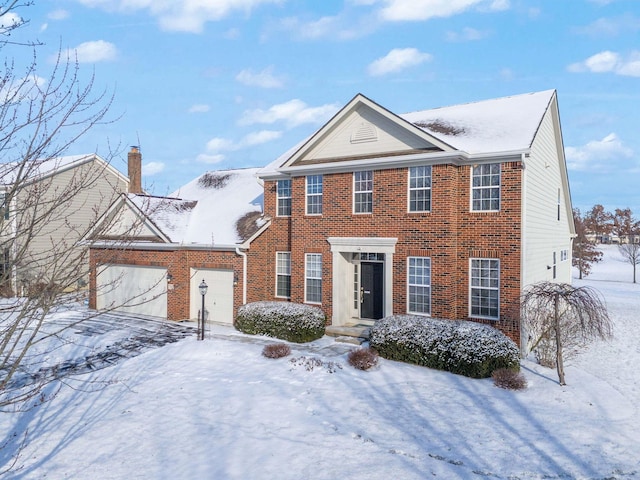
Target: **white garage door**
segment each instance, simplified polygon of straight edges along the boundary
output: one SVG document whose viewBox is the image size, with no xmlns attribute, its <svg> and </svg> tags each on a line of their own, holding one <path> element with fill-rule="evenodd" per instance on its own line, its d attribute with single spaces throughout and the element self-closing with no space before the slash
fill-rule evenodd
<svg viewBox="0 0 640 480">
<path fill-rule="evenodd" d="M 202 297 L 199 292 L 198 286 L 204 280 L 208 287 L 205 297 L 205 304 L 206 320 L 209 322 L 233 324 L 233 288 L 234 275 L 233 270 L 191 269 L 190 298 L 190 315 L 191 319 L 197 319 L 202 308 Z"/>
<path fill-rule="evenodd" d="M 126 265 L 109 265 L 101 267 L 98 271 L 97 282 L 98 289 L 96 301 L 98 310 L 111 309 L 120 312 L 153 316 L 167 318 L 167 297 L 166 293 L 167 283 L 166 278 L 167 268 Z"/>
</svg>

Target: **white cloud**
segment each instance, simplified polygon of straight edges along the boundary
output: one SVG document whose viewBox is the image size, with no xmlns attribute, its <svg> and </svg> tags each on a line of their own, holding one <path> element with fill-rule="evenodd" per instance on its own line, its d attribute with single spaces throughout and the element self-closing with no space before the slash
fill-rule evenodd
<svg viewBox="0 0 640 480">
<path fill-rule="evenodd" d="M 273 73 L 274 67 L 270 66 L 259 72 L 255 73 L 249 69 L 242 70 L 236 77 L 236 80 L 245 85 L 250 86 L 257 86 L 263 88 L 281 88 L 284 84 L 283 79 L 276 77 Z"/>
<path fill-rule="evenodd" d="M 617 17 L 605 18 L 600 18 L 588 25 L 581 27 L 577 27 L 573 29 L 576 33 L 594 36 L 616 36 L 627 32 L 632 33 L 640 31 L 640 18 L 630 14 L 625 14 Z"/>
<path fill-rule="evenodd" d="M 618 75 L 640 77 L 640 51 L 632 51 L 625 59 L 620 53 L 609 51 L 603 51 L 592 56 L 581 62 L 574 63 L 566 67 L 568 71 L 576 73 L 584 72 L 599 73 L 614 73 Z"/>
<path fill-rule="evenodd" d="M 225 158 L 225 156 L 221 154 L 200 154 L 196 157 L 196 161 L 202 163 L 210 164 L 214 164 L 222 162 Z"/>
<path fill-rule="evenodd" d="M 188 109 L 188 113 L 205 113 L 209 111 L 210 111 L 210 106 L 206 104 L 194 104 Z"/>
<path fill-rule="evenodd" d="M 266 143 L 279 138 L 283 135 L 281 131 L 264 130 L 257 132 L 251 133 L 247 135 L 243 138 L 242 144 L 248 146 L 253 146 Z"/>
<path fill-rule="evenodd" d="M 95 63 L 115 60 L 117 56 L 117 50 L 115 44 L 102 40 L 83 42 L 75 47 L 67 49 L 66 56 L 72 61 L 76 59 L 80 63 Z M 53 62 L 57 61 L 57 54 L 49 58 Z"/>
<path fill-rule="evenodd" d="M 350 40 L 355 38 L 359 38 L 372 32 L 377 27 L 378 22 L 368 16 L 354 18 L 354 17 L 343 13 L 335 16 L 323 16 L 316 20 L 302 20 L 296 17 L 287 17 L 280 21 L 280 29 L 292 32 L 295 37 L 302 40 L 315 40 L 323 38 L 334 40 Z"/>
<path fill-rule="evenodd" d="M 252 10 L 264 4 L 281 4 L 285 0 L 186 0 L 182 1 L 164 0 L 77 0 L 87 6 L 101 8 L 108 11 L 120 11 L 133 12 L 145 10 L 152 16 L 156 18 L 161 28 L 168 31 L 178 31 L 194 33 L 202 33 L 205 23 L 223 19 L 235 12 L 248 13 Z"/>
<path fill-rule="evenodd" d="M 66 19 L 70 16 L 68 11 L 63 9 L 56 9 L 47 14 L 47 18 L 51 19 L 52 20 L 57 20 L 57 21 Z"/>
<path fill-rule="evenodd" d="M 255 132 L 247 134 L 238 141 L 234 141 L 226 138 L 216 137 L 208 141 L 206 145 L 206 153 L 200 154 L 196 159 L 198 162 L 211 164 L 220 162 L 226 158 L 223 152 L 235 151 L 254 146 L 263 144 L 279 138 L 283 135 L 281 131 L 267 130 Z"/>
<path fill-rule="evenodd" d="M 402 49 L 392 49 L 387 55 L 376 60 L 368 66 L 368 71 L 371 76 L 379 76 L 400 71 L 401 70 L 421 64 L 432 59 L 432 55 L 421 52 L 415 48 L 406 48 Z"/>
<path fill-rule="evenodd" d="M 12 12 L 10 12 L 0 16 L 0 33 L 6 32 L 16 26 L 22 24 L 23 20 L 20 16 Z"/>
<path fill-rule="evenodd" d="M 471 41 L 475 41 L 480 40 L 489 36 L 489 31 L 481 31 L 470 27 L 466 27 L 460 32 L 449 31 L 446 35 L 447 40 L 453 42 Z"/>
<path fill-rule="evenodd" d="M 384 6 L 379 13 L 383 20 L 392 21 L 421 21 L 441 17 L 449 17 L 461 13 L 474 7 L 489 11 L 501 11 L 509 8 L 510 4 L 509 0 L 383 0 Z"/>
<path fill-rule="evenodd" d="M 161 172 L 164 171 L 165 164 L 161 162 L 149 162 L 142 165 L 142 172 L 144 176 L 152 176 Z"/>
<path fill-rule="evenodd" d="M 565 152 L 567 160 L 567 165 L 569 169 L 579 171 L 586 171 L 603 172 L 618 169 L 620 164 L 617 161 L 633 157 L 633 150 L 625 146 L 615 133 L 611 133 L 601 140 L 597 140 L 591 141 L 584 145 L 579 147 L 566 147 Z"/>
<path fill-rule="evenodd" d="M 309 123 L 314 124 L 319 124 L 323 123 L 327 120 L 339 109 L 339 105 L 335 104 L 328 104 L 317 107 L 310 107 L 304 102 L 298 99 L 294 99 L 284 103 L 275 105 L 266 110 L 260 109 L 249 110 L 244 112 L 238 123 L 241 125 L 264 124 L 272 124 L 278 122 L 284 122 L 290 128 Z"/>
</svg>

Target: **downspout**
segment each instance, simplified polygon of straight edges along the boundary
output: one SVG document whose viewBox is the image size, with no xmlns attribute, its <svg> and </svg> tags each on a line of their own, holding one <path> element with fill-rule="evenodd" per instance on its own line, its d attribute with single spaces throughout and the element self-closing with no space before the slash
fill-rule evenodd
<svg viewBox="0 0 640 480">
<path fill-rule="evenodd" d="M 237 246 L 235 251 L 239 256 L 243 257 L 243 277 L 242 275 L 243 283 L 242 303 L 244 306 L 247 302 L 247 255 L 245 251 L 241 250 L 239 246 Z"/>
<path fill-rule="evenodd" d="M 527 154 L 523 153 L 521 155 L 521 221 L 520 244 L 521 251 L 520 272 L 520 294 L 522 294 L 525 286 L 526 274 L 526 219 L 527 190 L 526 177 L 526 168 L 525 159 L 527 158 Z M 527 337 L 527 333 L 523 327 L 522 317 L 520 314 L 520 346 L 521 356 L 524 357 L 526 353 L 526 346 L 528 341 Z"/>
</svg>

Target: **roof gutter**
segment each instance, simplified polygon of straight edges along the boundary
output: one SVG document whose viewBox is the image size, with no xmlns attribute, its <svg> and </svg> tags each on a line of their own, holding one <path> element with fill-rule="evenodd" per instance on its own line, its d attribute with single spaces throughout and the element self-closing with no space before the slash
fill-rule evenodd
<svg viewBox="0 0 640 480">
<path fill-rule="evenodd" d="M 355 169 L 367 168 L 377 170 L 404 167 L 443 164 L 451 164 L 457 166 L 468 164 L 519 161 L 525 155 L 530 154 L 530 148 L 516 150 L 478 153 L 470 154 L 464 151 L 444 152 L 427 152 L 396 156 L 380 156 L 354 160 L 340 161 L 330 161 L 286 167 L 282 167 L 274 171 L 259 176 L 264 180 L 276 180 L 288 176 L 300 176 L 319 173 L 326 174 L 351 172 Z"/>
</svg>

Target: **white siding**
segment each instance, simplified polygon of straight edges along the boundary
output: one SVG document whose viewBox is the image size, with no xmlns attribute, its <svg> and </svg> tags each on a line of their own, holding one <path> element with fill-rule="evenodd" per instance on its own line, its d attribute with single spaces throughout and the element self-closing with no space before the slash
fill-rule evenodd
<svg viewBox="0 0 640 480">
<path fill-rule="evenodd" d="M 414 149 L 429 148 L 433 146 L 424 140 L 410 133 L 407 129 L 402 127 L 365 106 L 361 106 L 340 122 L 316 145 L 305 155 L 304 161 L 311 161 L 323 159 L 370 155 L 376 155 L 383 153 L 409 151 Z M 362 130 L 372 131 L 371 126 L 375 132 L 374 138 L 370 135 L 361 136 Z"/>
<path fill-rule="evenodd" d="M 566 179 L 566 170 L 563 157 L 559 156 L 561 145 L 561 137 L 555 102 L 546 112 L 532 146 L 530 158 L 526 159 L 524 175 L 523 247 L 523 266 L 522 287 L 544 280 L 571 283 L 571 232 L 569 224 L 570 201 Z M 555 251 L 556 257 L 556 279 L 553 278 L 553 255 Z M 561 262 L 561 253 L 564 249 L 569 252 L 567 260 Z M 560 218 L 558 221 L 558 189 L 560 193 Z"/>
</svg>

